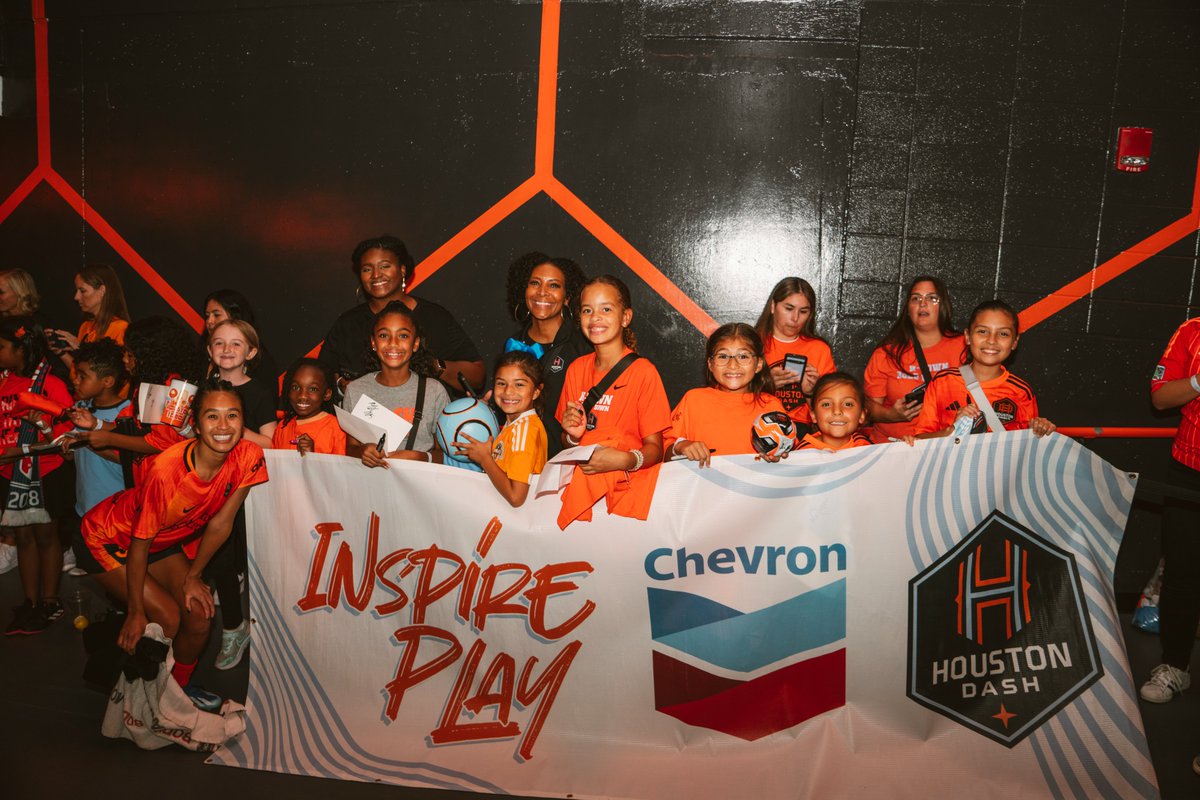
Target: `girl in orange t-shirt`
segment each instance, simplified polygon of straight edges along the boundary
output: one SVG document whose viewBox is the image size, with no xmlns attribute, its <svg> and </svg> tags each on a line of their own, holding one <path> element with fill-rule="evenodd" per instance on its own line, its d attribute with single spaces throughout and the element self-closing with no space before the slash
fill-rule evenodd
<svg viewBox="0 0 1200 800">
<path fill-rule="evenodd" d="M 670 426 L 670 409 L 659 373 L 647 359 L 639 358 L 629 365 L 589 412 L 582 405 L 590 389 L 599 383 L 620 360 L 636 350 L 636 339 L 630 327 L 634 313 L 629 290 L 618 277 L 603 274 L 584 285 L 580 297 L 580 324 L 585 335 L 592 344 L 596 354 L 579 357 L 568 368 L 556 415 L 562 425 L 564 446 L 598 445 L 588 462 L 576 467 L 573 478 L 565 489 L 558 524 L 562 529 L 575 520 L 591 520 L 591 507 L 602 497 L 606 498 L 608 513 L 642 519 L 647 517 L 663 452 L 663 434 Z"/>
<path fill-rule="evenodd" d="M 803 430 L 811 426 L 812 420 L 808 400 L 819 377 L 836 369 L 830 346 L 817 335 L 815 323 L 817 309 L 815 291 L 805 279 L 789 277 L 777 282 L 755 326 L 764 344 L 765 357 L 775 386 L 775 393 L 790 416 Z M 787 355 L 799 356 L 806 360 L 802 373 L 785 367 Z"/>
<path fill-rule="evenodd" d="M 834 372 L 823 376 L 814 386 L 811 406 L 817 431 L 804 436 L 796 449 L 814 449 L 836 451 L 869 445 L 871 441 L 858 429 L 866 422 L 866 414 L 863 390 L 856 377 L 843 372 Z"/>
<path fill-rule="evenodd" d="M 302 358 L 294 362 L 285 375 L 283 386 L 290 410 L 272 433 L 272 447 L 276 449 L 296 449 L 302 456 L 307 452 L 346 455 L 346 437 L 332 412 L 333 378 L 330 368 L 318 359 Z"/>
<path fill-rule="evenodd" d="M 906 306 L 869 359 L 863 378 L 869 416 L 873 422 L 872 439 L 878 443 L 912 434 L 915 420 L 921 410 L 924 392 L 928 387 L 915 352 L 914 342 L 921 346 L 931 377 L 941 371 L 958 367 L 966 356 L 962 334 L 953 328 L 951 299 L 943 281 L 933 276 L 922 275 L 913 279 L 906 295 Z M 919 396 L 910 402 L 904 398 L 915 390 Z"/>
<path fill-rule="evenodd" d="M 782 403 L 772 393 L 773 383 L 766 365 L 761 338 L 751 326 L 743 323 L 731 323 L 720 327 L 709 337 L 706 347 L 706 387 L 688 390 L 672 414 L 672 426 L 667 436 L 668 454 L 698 462 L 702 468 L 710 464 L 712 455 L 752 454 L 751 431 L 755 419 L 764 412 L 784 410 Z"/>
<path fill-rule="evenodd" d="M 1030 385 L 1007 370 L 1003 364 L 1016 349 L 1019 339 L 1019 321 L 1016 312 L 1006 303 L 998 299 L 981 303 L 973 312 L 965 333 L 971 367 L 983 393 L 1007 430 L 1031 429 L 1037 436 L 1044 436 L 1054 431 L 1056 426 L 1046 418 L 1039 416 L 1036 397 Z M 989 431 L 984 414 L 976 404 L 959 369 L 955 368 L 936 375 L 926 392 L 922 409 L 915 423 L 915 438 L 933 438 L 951 435 L 959 418 L 968 417 L 974 419 L 971 433 L 983 433 Z M 904 440 L 911 443 L 913 437 L 905 436 Z"/>
</svg>

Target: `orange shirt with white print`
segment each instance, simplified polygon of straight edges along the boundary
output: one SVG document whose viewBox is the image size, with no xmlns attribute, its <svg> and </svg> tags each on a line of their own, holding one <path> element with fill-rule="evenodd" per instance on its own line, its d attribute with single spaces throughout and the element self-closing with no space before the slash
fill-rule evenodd
<svg viewBox="0 0 1200 800">
<path fill-rule="evenodd" d="M 547 459 L 548 443 L 545 427 L 533 409 L 529 409 L 512 421 L 505 424 L 493 444 L 492 456 L 509 479 L 528 484 L 531 476 L 541 472 Z"/>
<path fill-rule="evenodd" d="M 640 447 L 644 438 L 667 430 L 671 425 L 671 411 L 661 379 L 654 365 L 646 358 L 639 358 L 627 367 L 590 412 L 587 429 L 579 442 L 584 445 L 602 443 L 625 449 Z M 568 368 L 555 416 L 561 423 L 568 401 L 574 401 L 582 404 L 589 390 L 605 376 L 595 371 L 596 356 L 584 356 L 575 360 Z M 621 357 L 632 351 L 626 350 Z"/>
<path fill-rule="evenodd" d="M 647 359 L 639 358 L 625 369 L 590 412 L 581 443 L 611 446 L 626 450 L 639 449 L 645 438 L 670 429 L 670 409 L 661 379 L 655 367 Z M 590 521 L 592 506 L 602 498 L 606 499 L 608 513 L 643 520 L 647 518 L 660 466 L 656 464 L 632 472 L 613 471 L 589 475 L 577 467 L 562 494 L 562 507 L 557 519 L 560 528 L 565 529 L 572 521 Z M 595 355 L 586 355 L 577 359 L 568 367 L 556 415 L 561 423 L 568 401 L 583 402 L 589 390 L 605 377 L 595 371 Z"/>
<path fill-rule="evenodd" d="M 784 366 L 784 358 L 788 353 L 807 356 L 806 374 L 811 370 L 815 370 L 818 375 L 824 375 L 836 370 L 830 346 L 823 340 L 816 338 L 807 338 L 802 336 L 791 342 L 782 341 L 773 336 L 766 337 L 764 353 L 768 369 Z M 811 425 L 812 421 L 809 407 L 801 389 L 801 381 L 784 387 L 776 387 L 775 393 L 792 419 L 805 425 Z"/>
<path fill-rule="evenodd" d="M 974 402 L 959 369 L 953 368 L 936 375 L 926 391 L 922 410 L 915 422 L 914 434 L 931 433 L 952 426 L 960 409 Z M 1039 415 L 1035 393 L 1030 385 L 1001 366 L 1001 374 L 994 379 L 979 382 L 981 388 L 1006 430 L 1019 430 L 1028 428 L 1030 420 Z M 987 422 L 982 414 L 976 420 L 971 433 L 988 432 Z"/>
<path fill-rule="evenodd" d="M 750 454 L 755 452 L 751 440 L 753 424 L 757 417 L 768 411 L 784 411 L 783 405 L 776 396 L 766 393 L 757 395 L 751 392 L 735 393 L 711 387 L 688 390 L 672 413 L 670 430 L 665 436 L 665 452 L 670 453 L 669 448 L 680 439 L 703 442 L 714 451 L 714 455 Z"/>
<path fill-rule="evenodd" d="M 872 353 L 865 370 L 863 378 L 865 396 L 873 398 L 883 398 L 883 405 L 890 407 L 898 400 L 925 382 L 911 344 L 901 353 L 899 367 L 881 346 Z M 962 335 L 944 337 L 934 345 L 923 349 L 931 375 L 960 366 L 965 358 L 964 340 Z M 876 441 L 886 441 L 888 437 L 899 438 L 913 433 L 915 420 L 904 422 L 875 422 Z"/>
</svg>

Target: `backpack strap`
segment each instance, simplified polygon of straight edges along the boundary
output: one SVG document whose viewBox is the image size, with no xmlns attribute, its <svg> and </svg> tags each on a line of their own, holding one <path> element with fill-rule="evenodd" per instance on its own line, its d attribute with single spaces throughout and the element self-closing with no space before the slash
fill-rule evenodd
<svg viewBox="0 0 1200 800">
<path fill-rule="evenodd" d="M 583 402 L 584 415 L 590 414 L 593 408 L 622 373 L 641 356 L 636 353 L 632 352 L 627 354 L 618 361 L 598 383 L 589 390 Z"/>
<path fill-rule="evenodd" d="M 1005 430 L 1003 425 L 983 390 L 970 365 L 964 364 L 958 368 L 977 407 L 981 410 L 989 428 L 994 432 L 1001 432 Z"/>
<path fill-rule="evenodd" d="M 419 374 L 418 379 L 417 393 L 414 408 L 412 426 L 405 442 L 403 449 L 411 451 L 414 447 L 415 441 L 418 431 L 419 424 L 423 415 L 423 406 L 425 398 L 427 380 L 426 376 Z"/>
</svg>

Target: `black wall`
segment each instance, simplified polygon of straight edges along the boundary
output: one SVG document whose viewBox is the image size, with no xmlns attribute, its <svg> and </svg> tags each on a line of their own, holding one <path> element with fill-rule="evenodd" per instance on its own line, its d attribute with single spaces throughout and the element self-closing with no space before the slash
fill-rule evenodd
<svg viewBox="0 0 1200 800">
<path fill-rule="evenodd" d="M 858 371 L 899 307 L 905 282 L 922 271 L 942 274 L 951 285 L 960 324 L 976 301 L 998 295 L 1022 309 L 1191 211 L 1200 142 L 1200 6 L 1191 0 L 912 2 L 813 0 L 807 2 L 564 2 L 562 6 L 554 175 L 717 321 L 753 320 L 776 279 L 798 273 L 819 286 L 820 326 L 842 366 Z M 238 287 L 257 305 L 266 339 L 281 362 L 310 349 L 355 295 L 347 257 L 356 240 L 385 230 L 404 237 L 418 260 L 427 256 L 534 173 L 541 6 L 530 2 L 268 2 L 48 2 L 53 166 L 191 304 L 220 286 Z M 1194 232 L 1026 333 L 1014 369 L 1037 386 L 1043 413 L 1063 425 L 1169 425 L 1148 408 L 1147 377 L 1172 330 L 1200 307 L 1195 283 L 1200 241 Z M 534 248 L 577 258 L 590 272 L 615 271 L 633 285 L 643 348 L 661 367 L 673 400 L 696 382 L 704 336 L 543 192 L 493 227 L 424 282 L 417 293 L 451 307 L 489 357 L 511 328 L 503 300 L 503 270 L 514 256 Z M 53 317 L 74 328 L 70 277 L 86 261 L 110 261 L 122 271 L 134 316 L 171 310 L 45 183 L 0 224 L 0 264 L 34 271 Z M 37 165 L 33 32 L 29 3 L 0 0 L 4 107 L 0 122 L 0 199 Z M 1147 126 L 1156 130 L 1151 169 L 1135 176 L 1111 169 L 1118 127 Z M 1095 446 L 1116 465 L 1157 475 L 1166 458 L 1167 443 L 1117 441 Z M 1123 568 L 1132 587 L 1154 555 L 1152 544 Z M 1134 515 L 1138 536 L 1152 535 L 1156 518 L 1147 506 Z"/>
</svg>

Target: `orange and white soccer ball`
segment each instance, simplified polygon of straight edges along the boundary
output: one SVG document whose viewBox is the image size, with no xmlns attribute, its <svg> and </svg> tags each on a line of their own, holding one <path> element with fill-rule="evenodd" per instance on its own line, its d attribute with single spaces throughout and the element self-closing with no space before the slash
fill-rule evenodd
<svg viewBox="0 0 1200 800">
<path fill-rule="evenodd" d="M 782 456 L 795 448 L 796 444 L 795 436 L 796 430 L 793 421 L 784 411 L 768 411 L 756 418 L 752 426 L 751 435 L 751 442 L 755 451 L 763 455 Z"/>
</svg>

